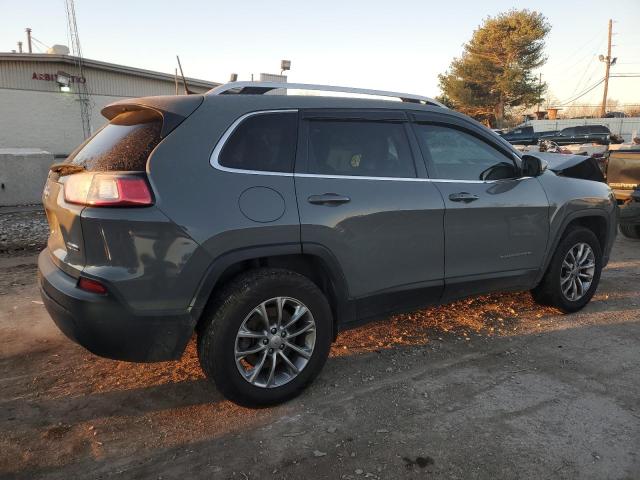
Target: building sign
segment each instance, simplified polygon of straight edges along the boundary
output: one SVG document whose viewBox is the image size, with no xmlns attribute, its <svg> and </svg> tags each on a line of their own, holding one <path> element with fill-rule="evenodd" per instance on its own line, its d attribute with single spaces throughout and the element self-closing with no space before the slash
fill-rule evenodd
<svg viewBox="0 0 640 480">
<path fill-rule="evenodd" d="M 57 81 L 58 74 L 54 73 L 43 73 L 33 72 L 32 77 L 33 80 L 50 81 L 54 82 Z M 71 83 L 86 83 L 86 77 L 81 77 L 65 74 L 69 78 Z"/>
</svg>

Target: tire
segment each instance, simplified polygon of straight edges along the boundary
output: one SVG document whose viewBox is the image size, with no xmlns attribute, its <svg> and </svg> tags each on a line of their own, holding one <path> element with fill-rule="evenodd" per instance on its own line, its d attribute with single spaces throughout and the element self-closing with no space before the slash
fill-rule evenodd
<svg viewBox="0 0 640 480">
<path fill-rule="evenodd" d="M 241 274 L 230 282 L 215 298 L 207 312 L 204 323 L 198 334 L 198 353 L 201 366 L 206 375 L 226 398 L 242 406 L 259 407 L 282 403 L 295 397 L 319 374 L 327 359 L 332 337 L 332 313 L 326 298 L 317 286 L 306 277 L 288 270 L 262 268 Z M 266 329 L 265 315 L 274 329 L 277 324 L 278 310 L 282 321 L 277 333 L 271 334 L 272 328 Z M 236 355 L 261 348 L 258 353 L 243 356 L 236 362 Z M 285 324 L 290 323 L 298 314 L 303 315 L 288 330 L 284 329 Z M 276 366 L 272 374 L 273 358 Z M 309 355 L 308 359 L 297 352 Z M 298 333 L 306 328 L 303 334 Z"/>
<path fill-rule="evenodd" d="M 635 239 L 640 239 L 640 226 L 638 225 L 624 225 L 620 224 L 619 227 L 620 231 L 622 235 L 628 238 Z"/>
<path fill-rule="evenodd" d="M 592 231 L 583 227 L 576 227 L 568 230 L 560 241 L 552 258 L 546 272 L 541 281 L 531 292 L 535 301 L 540 304 L 554 307 L 566 313 L 570 313 L 580 310 L 591 300 L 598 286 L 602 267 L 602 253 L 599 241 Z M 592 278 L 588 287 L 579 297 L 574 299 L 570 298 L 574 290 L 569 288 L 569 295 L 563 293 L 563 285 L 567 288 L 568 284 L 562 282 L 567 276 L 571 276 L 569 269 L 563 267 L 563 263 L 571 250 L 579 246 L 581 244 L 587 244 L 593 255 L 593 265 Z M 579 270 L 581 275 L 586 275 L 590 270 Z M 585 261 L 584 265 L 592 264 Z M 585 278 L 581 276 L 581 282 Z"/>
</svg>

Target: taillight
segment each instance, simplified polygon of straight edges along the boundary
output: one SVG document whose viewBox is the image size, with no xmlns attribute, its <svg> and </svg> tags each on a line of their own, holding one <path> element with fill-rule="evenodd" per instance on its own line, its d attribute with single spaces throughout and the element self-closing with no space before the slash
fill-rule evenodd
<svg viewBox="0 0 640 480">
<path fill-rule="evenodd" d="M 83 290 L 89 292 L 103 295 L 107 293 L 107 289 L 103 284 L 95 280 L 89 279 L 81 276 L 78 282 L 78 287 Z"/>
<path fill-rule="evenodd" d="M 153 203 L 150 187 L 143 176 L 117 173 L 110 174 L 106 173 L 87 173 L 70 174 L 64 181 L 64 196 L 66 202 L 83 205 L 101 207 L 138 206 L 147 206 Z"/>
</svg>

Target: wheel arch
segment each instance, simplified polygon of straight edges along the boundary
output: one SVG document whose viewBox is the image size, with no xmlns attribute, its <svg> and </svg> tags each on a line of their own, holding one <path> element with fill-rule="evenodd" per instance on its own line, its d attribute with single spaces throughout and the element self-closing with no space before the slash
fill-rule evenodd
<svg viewBox="0 0 640 480">
<path fill-rule="evenodd" d="M 205 273 L 198 290 L 191 303 L 192 316 L 196 322 L 196 330 L 200 327 L 204 318 L 203 314 L 219 290 L 232 278 L 243 272 L 256 268 L 267 267 L 287 269 L 303 275 L 316 284 L 327 298 L 333 314 L 333 338 L 337 335 L 339 324 L 349 320 L 355 313 L 348 299 L 348 291 L 345 278 L 337 260 L 329 250 L 318 244 L 304 244 L 301 250 L 300 244 L 288 244 L 244 249 L 226 254 L 214 260 Z"/>
<path fill-rule="evenodd" d="M 546 255 L 545 262 L 539 273 L 536 283 L 540 281 L 549 267 L 549 264 L 558 245 L 569 229 L 577 226 L 581 226 L 590 230 L 595 234 L 598 239 L 603 255 L 603 259 L 606 259 L 607 247 L 610 241 L 611 223 L 610 215 L 607 211 L 597 208 L 585 209 L 573 212 L 565 217 L 555 234 Z"/>
</svg>

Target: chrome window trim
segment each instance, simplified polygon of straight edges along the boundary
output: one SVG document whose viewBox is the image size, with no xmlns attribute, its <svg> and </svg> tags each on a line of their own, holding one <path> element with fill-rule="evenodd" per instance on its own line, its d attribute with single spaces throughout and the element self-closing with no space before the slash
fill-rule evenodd
<svg viewBox="0 0 640 480">
<path fill-rule="evenodd" d="M 294 173 L 294 177 L 299 178 L 315 178 L 338 179 L 357 180 L 390 181 L 415 182 L 449 183 L 486 184 L 495 183 L 502 180 L 492 180 L 488 181 L 478 180 L 461 180 L 443 179 L 421 178 L 391 177 L 354 176 L 348 175 L 330 175 L 318 174 Z M 517 180 L 515 179 L 505 179 L 508 180 Z"/>
<path fill-rule="evenodd" d="M 240 116 L 227 129 L 217 143 L 210 157 L 210 165 L 219 170 L 227 172 L 260 175 L 280 176 L 287 177 L 292 177 L 294 173 L 286 172 L 281 172 L 241 169 L 222 166 L 219 162 L 219 157 L 227 141 L 234 132 L 243 121 L 251 117 L 264 114 L 281 113 L 297 113 L 298 109 L 276 109 L 274 110 L 265 110 L 249 112 Z"/>
<path fill-rule="evenodd" d="M 446 183 L 483 184 L 489 184 L 504 180 L 492 180 L 488 181 L 478 180 L 467 180 L 424 178 L 388 177 L 336 175 L 313 174 L 250 170 L 231 168 L 220 165 L 219 160 L 219 156 L 227 141 L 241 123 L 248 118 L 258 115 L 276 113 L 297 113 L 299 109 L 273 109 L 248 112 L 239 117 L 229 126 L 215 146 L 210 158 L 210 165 L 218 170 L 233 173 L 288 177 L 315 178 L 357 180 L 382 181 L 423 182 Z M 519 179 L 503 179 L 506 180 L 520 180 L 528 177 L 524 177 Z"/>
</svg>

